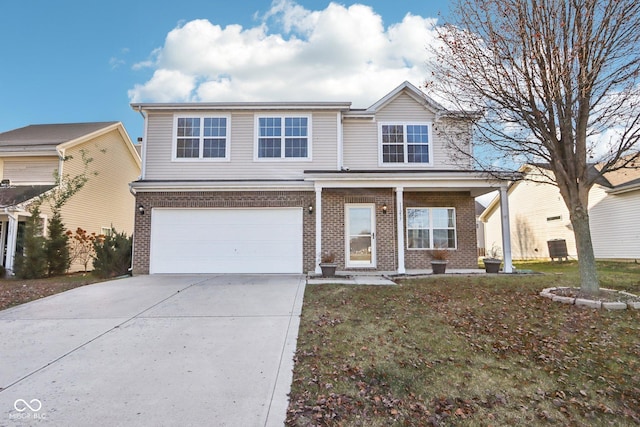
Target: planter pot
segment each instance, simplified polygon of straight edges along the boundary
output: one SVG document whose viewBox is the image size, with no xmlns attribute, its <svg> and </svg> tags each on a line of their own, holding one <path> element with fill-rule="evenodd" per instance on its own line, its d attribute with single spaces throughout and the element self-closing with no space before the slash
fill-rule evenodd
<svg viewBox="0 0 640 427">
<path fill-rule="evenodd" d="M 447 262 L 447 261 L 432 260 L 431 262 L 432 270 L 433 274 L 444 274 L 446 270 Z"/>
<path fill-rule="evenodd" d="M 320 263 L 320 265 L 322 272 L 322 277 L 328 278 L 329 277 L 335 277 L 336 267 L 337 269 L 337 264 L 333 263 Z"/>
<path fill-rule="evenodd" d="M 483 260 L 485 267 L 486 274 L 487 273 L 497 273 L 499 272 L 502 261 L 503 260 L 495 259 L 485 259 Z"/>
</svg>

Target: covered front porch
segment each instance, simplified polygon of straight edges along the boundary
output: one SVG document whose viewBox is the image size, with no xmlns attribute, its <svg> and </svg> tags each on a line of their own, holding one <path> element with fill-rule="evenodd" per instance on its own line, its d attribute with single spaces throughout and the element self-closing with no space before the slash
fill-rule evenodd
<svg viewBox="0 0 640 427">
<path fill-rule="evenodd" d="M 15 254 L 22 252 L 22 245 L 26 221 L 31 215 L 27 210 L 30 202 L 52 189 L 55 185 L 13 185 L 9 182 L 0 185 L 0 261 L 6 272 L 10 274 L 13 270 Z M 47 220 L 43 214 L 43 221 Z"/>
<path fill-rule="evenodd" d="M 315 269 L 310 275 L 321 275 L 320 263 L 324 254 L 333 253 L 339 270 L 351 276 L 359 273 L 380 275 L 385 274 L 396 275 L 428 273 L 430 250 L 443 246 L 450 250 L 451 262 L 448 271 L 474 272 L 477 268 L 475 197 L 494 191 L 499 190 L 504 207 L 503 236 L 504 272 L 512 272 L 510 233 L 508 218 L 507 182 L 491 178 L 477 172 L 443 171 L 391 171 L 387 172 L 349 171 L 308 171 L 306 181 L 313 181 L 315 193 L 315 212 L 316 252 Z"/>
</svg>

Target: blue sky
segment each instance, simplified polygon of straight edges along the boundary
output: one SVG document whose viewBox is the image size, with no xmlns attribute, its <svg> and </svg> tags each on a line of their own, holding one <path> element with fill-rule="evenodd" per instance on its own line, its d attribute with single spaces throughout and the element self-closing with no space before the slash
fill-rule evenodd
<svg viewBox="0 0 640 427">
<path fill-rule="evenodd" d="M 122 121 L 133 140 L 142 135 L 143 121 L 130 107 L 129 102 L 281 100 L 320 100 L 353 101 L 355 107 L 367 107 L 404 80 L 419 85 L 426 76 L 424 64 L 432 27 L 439 13 L 448 14 L 448 1 L 370 0 L 365 2 L 300 0 L 249 1 L 187 0 L 176 1 L 154 0 L 94 2 L 75 0 L 23 0 L 3 3 L 0 15 L 0 132 L 36 123 L 61 123 L 95 121 Z"/>
</svg>

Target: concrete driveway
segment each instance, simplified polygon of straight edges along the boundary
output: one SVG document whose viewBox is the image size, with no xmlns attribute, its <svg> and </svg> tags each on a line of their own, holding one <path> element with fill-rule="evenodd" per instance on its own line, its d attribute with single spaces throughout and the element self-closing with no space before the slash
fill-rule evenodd
<svg viewBox="0 0 640 427">
<path fill-rule="evenodd" d="M 302 275 L 155 275 L 132 277 L 79 288 L 0 312 L 0 426 L 44 424 L 72 426 L 103 425 L 148 425 L 282 426 L 285 418 L 305 282 Z"/>
</svg>

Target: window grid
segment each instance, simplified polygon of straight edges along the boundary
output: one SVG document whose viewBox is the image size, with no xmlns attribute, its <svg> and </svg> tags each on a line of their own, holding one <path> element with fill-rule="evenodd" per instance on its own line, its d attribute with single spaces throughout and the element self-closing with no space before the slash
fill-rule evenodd
<svg viewBox="0 0 640 427">
<path fill-rule="evenodd" d="M 383 164 L 392 163 L 430 163 L 429 148 L 429 125 L 423 124 L 386 124 L 381 126 L 381 152 Z"/>
<path fill-rule="evenodd" d="M 308 121 L 308 117 L 261 117 L 258 121 L 259 128 L 258 135 L 258 158 L 308 158 L 309 154 Z"/>
<path fill-rule="evenodd" d="M 455 208 L 407 208 L 407 249 L 432 249 L 439 248 L 456 249 L 456 243 Z"/>
<path fill-rule="evenodd" d="M 176 148 L 175 155 L 176 159 L 227 159 L 227 124 L 228 122 L 226 117 L 178 117 L 176 123 Z"/>
</svg>

